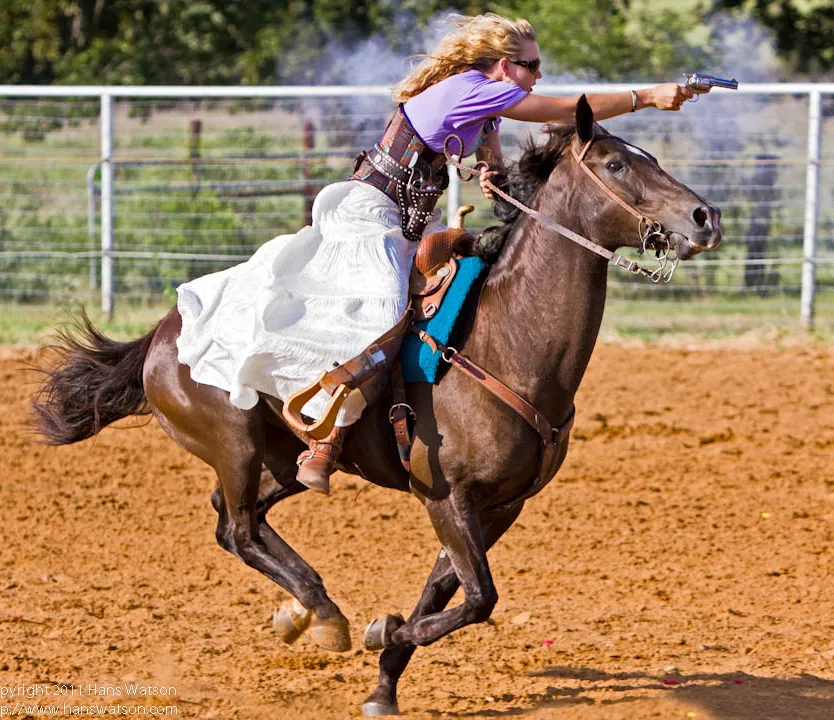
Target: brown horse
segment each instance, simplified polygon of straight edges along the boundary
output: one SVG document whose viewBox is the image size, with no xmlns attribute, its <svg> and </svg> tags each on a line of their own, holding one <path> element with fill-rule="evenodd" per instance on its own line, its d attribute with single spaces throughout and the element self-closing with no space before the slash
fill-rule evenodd
<svg viewBox="0 0 834 720">
<path fill-rule="evenodd" d="M 191 381 L 188 368 L 178 363 L 176 342 L 182 322 L 175 308 L 148 335 L 128 343 L 111 342 L 85 321 L 80 338 L 64 335 L 60 359 L 35 401 L 40 431 L 53 444 L 71 443 L 91 436 L 106 424 L 132 413 L 151 412 L 174 441 L 213 467 L 220 482 L 211 499 L 218 514 L 216 537 L 221 546 L 280 585 L 299 601 L 285 615 L 298 631 L 282 633 L 290 641 L 309 625 L 313 640 L 330 649 L 348 649 L 347 620 L 328 596 L 319 575 L 267 524 L 266 513 L 276 502 L 306 489 L 295 481 L 297 455 L 304 446 L 264 401 L 246 412 L 231 406 L 226 392 Z M 418 604 L 407 621 L 389 616 L 377 626 L 383 647 L 378 685 L 362 708 L 367 715 L 397 714 L 397 682 L 418 645 L 428 645 L 463 626 L 488 620 L 497 599 L 486 552 L 516 520 L 539 470 L 542 442 L 527 422 L 466 375 L 450 370 L 437 385 L 410 384 L 407 398 L 417 414 L 411 476 L 402 469 L 387 416 L 390 394 L 368 410 L 348 434 L 342 465 L 377 485 L 415 493 L 426 509 L 442 547 Z M 486 234 L 496 258 L 483 285 L 479 306 L 465 317 L 455 346 L 533 404 L 556 428 L 568 418 L 597 337 L 605 304 L 607 261 L 500 201 L 495 208 L 504 225 Z M 667 228 L 676 253 L 682 260 L 720 244 L 719 211 L 663 171 L 653 157 L 596 127 L 584 97 L 577 105 L 576 126 L 551 129 L 547 145 L 527 148 L 505 186 L 540 213 L 608 249 L 641 243 L 634 217 L 598 187 L 577 162 L 578 150 L 588 145 L 585 162 L 619 199 Z M 462 605 L 444 609 L 460 585 L 465 593 Z M 558 470 L 567 447 L 564 442 L 550 477 Z"/>
</svg>

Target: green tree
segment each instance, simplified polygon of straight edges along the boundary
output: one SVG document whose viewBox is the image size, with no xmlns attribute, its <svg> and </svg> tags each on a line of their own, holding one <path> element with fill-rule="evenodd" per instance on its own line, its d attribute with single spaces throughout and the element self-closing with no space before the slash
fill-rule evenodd
<svg viewBox="0 0 834 720">
<path fill-rule="evenodd" d="M 556 10 L 552 0 L 517 0 L 504 12 L 522 16 L 531 22 L 536 30 L 540 48 L 559 70 L 595 76 L 603 80 L 636 79 L 652 79 L 687 68 L 703 67 L 709 64 L 712 56 L 707 37 L 698 37 L 694 31 L 701 25 L 701 10 L 696 6 L 689 9 L 658 2 L 632 2 L 628 0 L 560 0 Z"/>
<path fill-rule="evenodd" d="M 452 10 L 470 14 L 493 10 L 530 19 L 538 29 L 542 46 L 565 70 L 588 70 L 605 79 L 641 74 L 653 77 L 674 65 L 677 70 L 702 51 L 686 34 L 693 24 L 693 14 L 629 0 L 562 0 L 555 6 L 551 0 L 505 0 L 504 4 L 483 0 L 280 0 L 104 0 L 6 0 L 0 4 L 0 73 L 7 83 L 116 84 L 247 84 L 276 83 L 300 84 L 339 81 L 338 56 L 325 68 L 319 60 L 327 46 L 349 46 L 375 35 L 383 38 L 395 51 L 409 53 L 422 49 L 421 39 L 428 20 L 440 12 Z"/>
<path fill-rule="evenodd" d="M 8 83 L 61 84 L 107 83 L 114 84 L 250 84 L 280 82 L 297 84 L 317 81 L 315 60 L 330 42 L 351 43 L 380 33 L 397 49 L 408 46 L 409 38 L 433 13 L 453 6 L 448 0 L 406 0 L 400 3 L 389 0 L 251 0 L 19 0 L 5 0 L 0 6 L 0 73 Z M 453 4 L 466 12 L 486 11 L 488 2 L 472 0 Z"/>
</svg>

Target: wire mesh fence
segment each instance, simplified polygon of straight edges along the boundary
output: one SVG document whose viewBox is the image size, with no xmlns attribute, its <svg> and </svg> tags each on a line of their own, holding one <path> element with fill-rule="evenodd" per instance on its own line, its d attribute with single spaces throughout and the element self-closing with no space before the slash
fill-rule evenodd
<svg viewBox="0 0 834 720">
<path fill-rule="evenodd" d="M 178 283 L 247 259 L 260 244 L 278 235 L 294 232 L 309 221 L 310 206 L 318 188 L 350 175 L 355 155 L 377 141 L 394 107 L 384 95 L 357 93 L 348 97 L 228 98 L 185 99 L 115 98 L 113 117 L 113 236 L 114 292 L 119 299 L 140 302 L 171 301 Z M 702 98 L 679 114 L 644 111 L 604 122 L 604 127 L 653 154 L 670 173 L 722 208 L 725 240 L 719 250 L 682 265 L 670 285 L 656 286 L 612 268 L 610 293 L 622 298 L 696 298 L 719 295 L 747 304 L 780 297 L 799 311 L 808 167 L 808 99 L 806 95 L 723 94 Z M 17 301 L 97 302 L 100 258 L 101 119 L 98 98 L 4 98 L 0 98 L 0 298 Z M 817 315 L 834 311 L 834 97 L 823 102 L 816 271 Z M 474 232 L 494 222 L 490 206 L 472 182 L 460 187 L 460 202 L 477 205 L 467 225 Z M 507 156 L 515 159 L 538 127 L 504 120 L 501 139 Z"/>
</svg>

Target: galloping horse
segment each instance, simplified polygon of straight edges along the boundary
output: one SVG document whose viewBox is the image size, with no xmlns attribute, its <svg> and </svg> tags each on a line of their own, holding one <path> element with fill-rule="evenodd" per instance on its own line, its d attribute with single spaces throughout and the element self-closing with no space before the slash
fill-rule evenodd
<svg viewBox="0 0 834 720">
<path fill-rule="evenodd" d="M 305 447 L 264 400 L 247 412 L 231 406 L 226 391 L 195 383 L 177 359 L 176 341 L 182 323 L 175 307 L 144 337 L 125 343 L 110 341 L 85 320 L 79 336 L 64 334 L 57 366 L 50 370 L 35 404 L 41 433 L 52 444 L 67 444 L 92 436 L 105 425 L 130 414 L 151 412 L 174 441 L 213 467 L 220 482 L 211 499 L 218 514 L 217 543 L 294 595 L 297 602 L 283 611 L 296 631 L 283 631 L 288 642 L 309 626 L 313 641 L 340 651 L 350 648 L 347 620 L 328 596 L 319 575 L 267 524 L 266 513 L 276 502 L 306 489 L 295 481 L 297 453 Z M 416 415 L 411 475 L 402 469 L 388 418 L 390 394 L 368 410 L 348 434 L 341 465 L 378 485 L 414 493 L 425 507 L 442 547 L 416 608 L 407 620 L 389 615 L 377 627 L 382 648 L 379 683 L 362 708 L 368 716 L 398 714 L 396 686 L 417 645 L 428 645 L 463 626 L 488 620 L 497 599 L 486 552 L 517 519 L 526 499 L 557 472 L 567 449 L 566 437 L 544 477 L 540 471 L 543 444 L 531 424 L 466 375 L 450 371 L 435 385 L 409 384 L 407 398 Z M 485 236 L 502 245 L 482 287 L 479 306 L 465 315 L 455 346 L 532 404 L 555 427 L 564 426 L 572 415 L 574 399 L 599 333 L 606 293 L 607 261 L 499 200 L 495 210 L 505 224 Z M 512 193 L 546 217 L 608 250 L 647 243 L 635 229 L 649 217 L 681 260 L 720 244 L 719 211 L 663 171 L 652 156 L 595 126 L 592 111 L 583 96 L 577 105 L 575 126 L 551 128 L 547 144 L 528 147 L 507 183 Z M 462 605 L 444 609 L 460 585 L 465 593 Z"/>
</svg>

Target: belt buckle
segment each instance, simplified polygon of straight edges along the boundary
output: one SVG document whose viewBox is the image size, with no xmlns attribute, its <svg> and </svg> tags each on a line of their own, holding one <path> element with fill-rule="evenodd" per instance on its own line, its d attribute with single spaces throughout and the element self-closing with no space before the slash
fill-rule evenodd
<svg viewBox="0 0 834 720">
<path fill-rule="evenodd" d="M 389 413 L 389 423 L 393 424 L 395 421 L 393 417 L 394 411 L 398 408 L 403 408 L 407 413 L 411 415 L 412 419 L 416 422 L 416 414 L 412 407 L 407 403 L 396 403 L 391 406 Z"/>
</svg>

